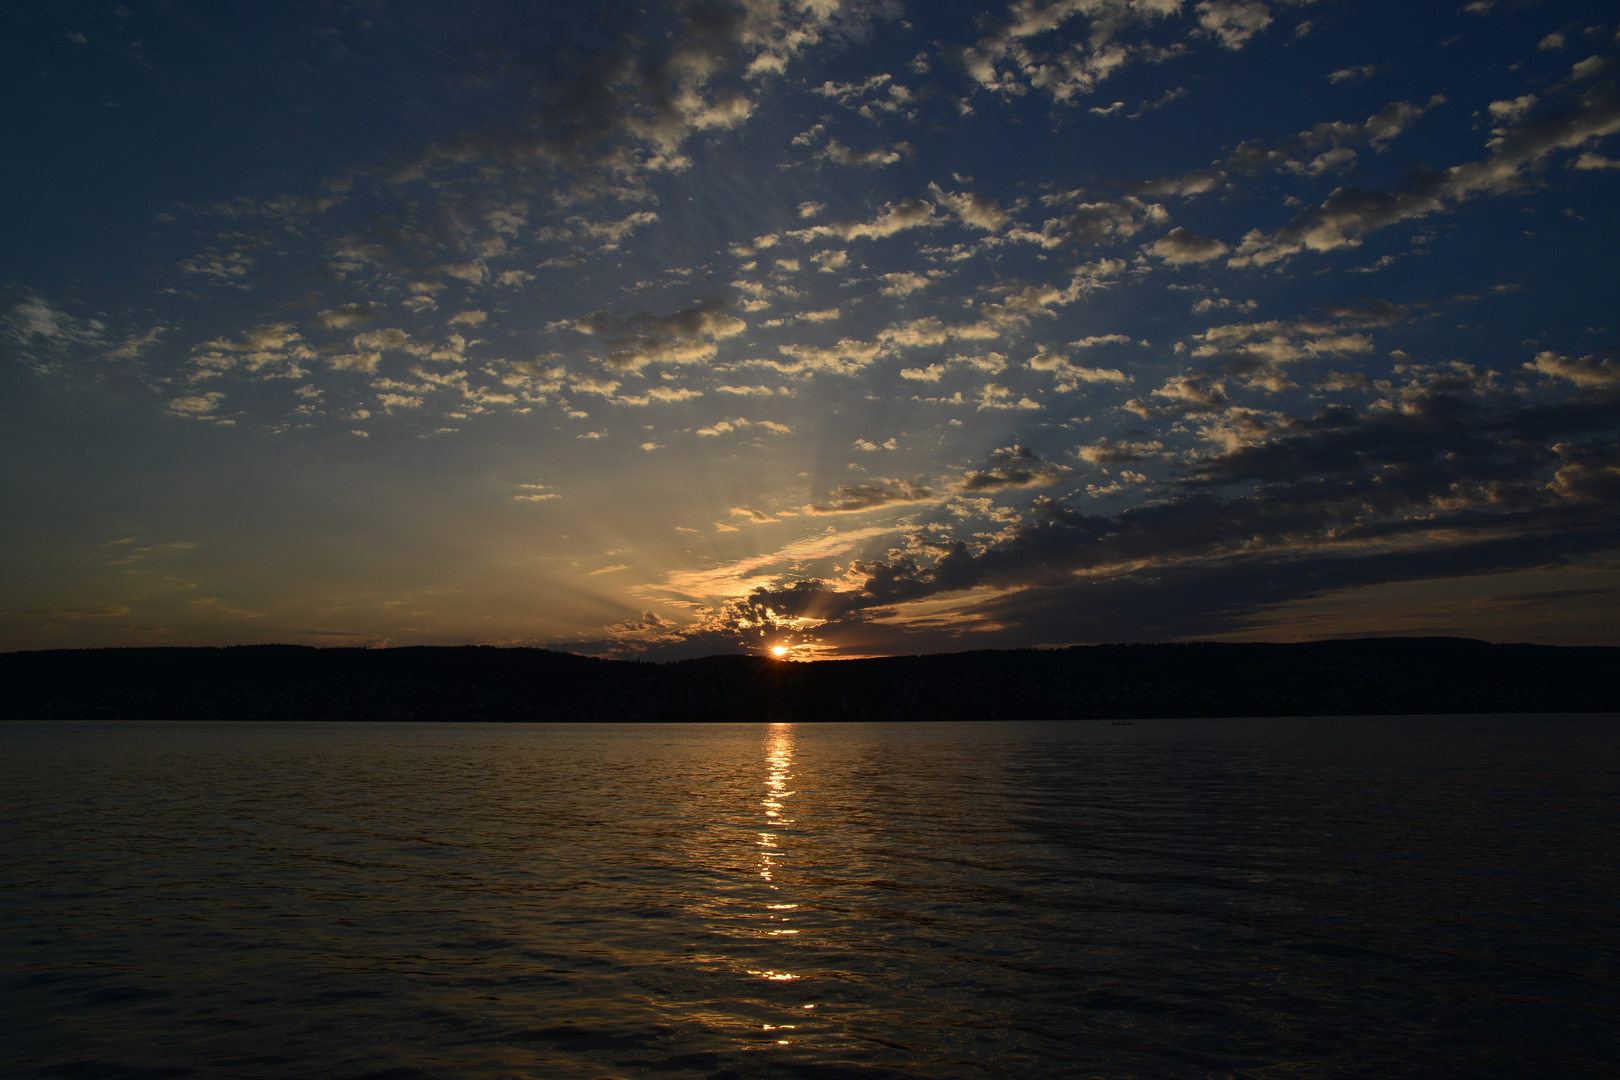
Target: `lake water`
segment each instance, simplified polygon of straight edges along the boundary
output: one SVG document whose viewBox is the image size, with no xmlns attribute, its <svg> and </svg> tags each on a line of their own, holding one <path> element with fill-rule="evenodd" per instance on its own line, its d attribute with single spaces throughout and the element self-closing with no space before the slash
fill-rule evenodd
<svg viewBox="0 0 1620 1080">
<path fill-rule="evenodd" d="M 0 1072 L 12 1077 L 670 1078 L 1087 1077 L 1615 1077 L 1620 1065 L 1620 718 L 1523 716 L 870 725 L 0 724 Z"/>
</svg>

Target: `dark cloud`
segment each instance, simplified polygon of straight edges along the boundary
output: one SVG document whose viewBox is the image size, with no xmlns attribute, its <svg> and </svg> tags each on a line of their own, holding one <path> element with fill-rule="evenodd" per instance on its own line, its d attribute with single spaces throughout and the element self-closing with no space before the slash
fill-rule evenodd
<svg viewBox="0 0 1620 1080">
<path fill-rule="evenodd" d="M 1390 103 L 1361 123 L 1325 122 L 1273 143 L 1254 138 L 1239 144 L 1225 162 L 1226 167 L 1234 171 L 1251 174 L 1272 169 L 1304 175 L 1341 171 L 1355 161 L 1355 154 L 1348 149 L 1363 144 L 1378 151 L 1443 99 L 1436 98 L 1426 107 L 1404 102 Z"/>
<path fill-rule="evenodd" d="M 1184 227 L 1176 227 L 1149 247 L 1153 255 L 1172 265 L 1181 265 L 1204 262 L 1226 253 L 1229 249 L 1225 243 L 1198 234 Z"/>
<path fill-rule="evenodd" d="M 948 53 L 982 89 L 1015 97 L 1034 89 L 1063 104 L 1084 98 L 1115 72 L 1135 60 L 1156 61 L 1179 52 L 1179 43 L 1155 44 L 1148 32 L 1161 22 L 1172 24 L 1172 34 L 1213 36 L 1228 48 L 1239 48 L 1270 21 L 1269 8 L 1258 0 L 1204 0 L 1184 14 L 1197 16 L 1193 24 L 1173 22 L 1176 15 L 1185 13 L 1179 0 L 1023 0 L 1007 5 L 1004 20 L 991 24 L 972 46 L 949 48 Z M 1070 21 L 1081 21 L 1082 28 L 1068 31 Z"/>
<path fill-rule="evenodd" d="M 355 303 L 319 312 L 311 321 L 311 326 L 320 329 L 340 329 L 371 322 L 378 318 L 378 313 L 371 305 Z"/>
<path fill-rule="evenodd" d="M 1505 594 L 1483 598 L 1477 603 L 1497 605 L 1539 605 L 1592 596 L 1612 594 L 1620 590 L 1612 587 L 1591 587 L 1551 590 L 1531 591 Z"/>
<path fill-rule="evenodd" d="M 603 337 L 611 350 L 604 360 L 613 369 L 634 371 L 654 362 L 675 365 L 711 360 L 716 352 L 714 342 L 735 336 L 747 328 L 745 321 L 725 313 L 724 300 L 713 300 L 663 316 L 640 314 L 628 317 L 602 311 L 595 312 L 577 321 L 574 327 L 584 334 Z"/>
<path fill-rule="evenodd" d="M 1145 228 L 1168 223 L 1169 215 L 1160 204 L 1145 202 L 1132 195 L 1104 201 L 1084 202 L 1082 192 L 1071 192 L 1065 195 L 1048 196 L 1043 201 L 1052 206 L 1070 205 L 1072 209 L 1062 216 L 1046 220 L 1039 233 L 1014 229 L 1009 235 L 1016 239 L 1037 242 L 1048 248 L 1060 248 L 1072 245 L 1095 246 L 1113 241 L 1129 239 Z"/>
<path fill-rule="evenodd" d="M 529 23 L 509 28 L 467 53 L 463 83 L 504 103 L 510 115 L 484 129 L 430 148 L 401 171 L 407 175 L 458 168 L 470 163 L 503 167 L 515 178 L 556 169 L 573 179 L 569 197 L 582 200 L 632 182 L 635 171 L 680 169 L 682 144 L 695 132 L 735 127 L 746 121 L 755 107 L 758 79 L 781 73 L 802 50 L 822 42 L 864 37 L 873 19 L 892 16 L 887 4 L 866 2 L 802 5 L 704 0 L 675 0 L 651 6 L 617 2 L 588 5 L 547 5 L 534 9 Z"/>
<path fill-rule="evenodd" d="M 823 502 L 814 503 L 801 508 L 804 513 L 818 516 L 861 512 L 888 506 L 932 501 L 937 498 L 935 492 L 917 482 L 899 479 L 867 484 L 845 485 L 830 491 Z"/>
<path fill-rule="evenodd" d="M 1440 576 L 1462 576 L 1555 567 L 1620 544 L 1620 419 L 1604 397 L 1578 394 L 1560 405 L 1527 405 L 1456 372 L 1414 370 L 1399 401 L 1356 410 L 1330 405 L 1308 419 L 1287 419 L 1260 441 L 1183 465 L 1178 494 L 1166 501 L 1099 516 L 1062 500 L 1038 498 L 1026 518 L 991 540 L 936 539 L 920 532 L 906 549 L 850 565 L 862 584 L 837 590 L 818 580 L 756 590 L 738 607 L 754 625 L 775 628 L 794 619 L 827 620 L 823 626 L 795 631 L 817 641 L 858 650 L 883 637 L 882 651 L 951 647 L 946 639 L 985 619 L 998 627 L 998 643 L 1049 644 L 1083 640 L 1162 639 L 1230 629 L 1235 619 L 1271 605 L 1344 588 Z M 956 630 L 927 619 L 909 631 L 901 604 L 987 586 L 1000 594 L 965 607 Z M 1034 454 L 1016 447 L 1001 452 L 998 467 L 968 475 L 992 491 L 1040 473 Z M 1138 451 L 1098 444 L 1091 460 L 1131 460 Z M 881 629 L 868 621 L 881 612 Z"/>
<path fill-rule="evenodd" d="M 1620 131 L 1620 95 L 1610 83 L 1588 89 L 1573 109 L 1553 110 L 1518 121 L 1491 138 L 1489 157 L 1436 172 L 1420 172 L 1395 191 L 1369 191 L 1354 187 L 1339 187 L 1322 203 L 1302 211 L 1289 225 L 1269 235 L 1257 230 L 1245 236 L 1230 266 L 1262 266 L 1305 250 L 1328 251 L 1359 244 L 1362 237 L 1399 222 L 1430 215 L 1449 206 L 1480 196 L 1501 194 L 1522 187 L 1554 151 L 1574 149 Z"/>
<path fill-rule="evenodd" d="M 985 494 L 1007 489 L 1057 484 L 1071 475 L 1073 470 L 1048 460 L 1032 449 L 1018 445 L 996 450 L 985 468 L 968 472 L 955 483 L 957 490 L 967 493 Z"/>
<path fill-rule="evenodd" d="M 1225 409 L 1230 403 L 1223 384 L 1217 380 L 1197 375 L 1184 375 L 1168 380 L 1163 387 L 1153 390 L 1153 396 L 1164 399 L 1162 403 L 1155 403 L 1160 410 L 1174 414 L 1191 415 L 1216 413 Z"/>
<path fill-rule="evenodd" d="M 996 200 L 982 194 L 972 192 L 956 193 L 946 191 L 937 184 L 929 184 L 928 193 L 959 219 L 963 225 L 991 232 L 997 232 L 1009 222 L 1009 216 Z"/>
</svg>

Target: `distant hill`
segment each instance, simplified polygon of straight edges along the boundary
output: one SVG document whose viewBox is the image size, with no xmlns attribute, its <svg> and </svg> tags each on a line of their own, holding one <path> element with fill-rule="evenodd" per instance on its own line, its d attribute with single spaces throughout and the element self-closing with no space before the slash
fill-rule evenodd
<svg viewBox="0 0 1620 1080">
<path fill-rule="evenodd" d="M 376 650 L 275 645 L 216 648 L 146 648 L 0 653 L 0 716 L 8 719 L 558 721 L 744 721 L 959 720 L 1620 711 L 1620 648 L 1500 645 L 1455 638 L 1384 638 L 1290 644 L 1230 643 L 1104 645 L 797 663 L 745 656 L 723 656 L 665 664 L 598 659 L 539 649 L 478 647 L 414 647 Z"/>
</svg>

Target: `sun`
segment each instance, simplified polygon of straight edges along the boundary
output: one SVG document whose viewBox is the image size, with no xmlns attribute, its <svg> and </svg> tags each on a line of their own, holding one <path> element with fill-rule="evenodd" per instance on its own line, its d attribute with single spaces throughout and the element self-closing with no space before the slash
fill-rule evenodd
<svg viewBox="0 0 1620 1080">
<path fill-rule="evenodd" d="M 785 656 L 789 651 L 787 647 L 779 645 L 771 648 L 771 652 L 774 656 L 779 657 Z"/>
</svg>

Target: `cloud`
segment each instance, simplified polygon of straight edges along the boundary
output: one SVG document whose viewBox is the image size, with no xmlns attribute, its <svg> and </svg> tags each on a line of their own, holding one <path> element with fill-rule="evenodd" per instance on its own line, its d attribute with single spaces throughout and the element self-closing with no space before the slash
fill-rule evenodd
<svg viewBox="0 0 1620 1080">
<path fill-rule="evenodd" d="M 368 374 L 375 373 L 381 361 L 381 354 L 376 352 L 361 352 L 357 353 L 327 355 L 326 359 L 329 365 L 335 370 L 353 371 Z"/>
<path fill-rule="evenodd" d="M 1562 85 L 1586 79 L 1595 78 L 1609 72 L 1615 68 L 1617 62 L 1612 58 L 1594 55 L 1572 64 L 1570 74 Z"/>
<path fill-rule="evenodd" d="M 441 272 L 451 277 L 466 281 L 473 284 L 481 284 L 489 274 L 482 260 L 457 260 L 447 263 L 439 268 Z"/>
<path fill-rule="evenodd" d="M 841 532 L 831 526 L 827 532 L 791 542 L 774 551 L 703 569 L 676 571 L 669 574 L 655 587 L 658 592 L 647 590 L 645 596 L 665 593 L 702 598 L 743 596 L 756 586 L 759 579 L 769 568 L 844 555 L 870 539 L 892 533 L 893 526 L 873 526 Z M 729 648 L 735 641 L 735 637 L 725 639 L 724 644 Z"/>
<path fill-rule="evenodd" d="M 167 404 L 168 411 L 173 415 L 191 418 L 212 418 L 217 412 L 219 406 L 225 397 L 224 392 L 216 391 L 202 394 L 179 397 L 171 400 Z"/>
<path fill-rule="evenodd" d="M 824 501 L 800 507 L 802 513 L 813 516 L 826 516 L 858 513 L 895 506 L 938 501 L 939 496 L 935 492 L 917 482 L 900 479 L 888 479 L 873 483 L 842 486 L 829 492 Z"/>
<path fill-rule="evenodd" d="M 978 193 L 955 193 L 944 190 L 936 183 L 931 183 L 927 189 L 934 199 L 965 226 L 993 233 L 1003 228 L 1010 220 L 1008 213 L 992 198 Z"/>
<path fill-rule="evenodd" d="M 1264 30 L 1273 21 L 1269 7 L 1259 0 L 1204 0 L 1196 5 L 1200 27 L 1206 32 L 1218 38 L 1223 47 L 1233 50 L 1241 49 L 1250 39 Z"/>
<path fill-rule="evenodd" d="M 40 375 L 59 373 L 70 360 L 85 352 L 104 348 L 106 344 L 106 325 L 98 319 L 76 317 L 63 311 L 32 290 L 22 290 L 20 297 L 0 319 L 0 338 L 15 347 L 17 356 Z"/>
<path fill-rule="evenodd" d="M 887 283 L 880 291 L 880 295 L 899 298 L 911 295 L 928 287 L 932 282 L 927 276 L 911 272 L 895 272 L 882 275 L 882 280 Z"/>
<path fill-rule="evenodd" d="M 587 374 L 581 374 L 570 378 L 570 387 L 577 392 L 594 394 L 606 397 L 611 397 L 621 384 L 616 380 L 601 378 Z"/>
<path fill-rule="evenodd" d="M 799 322 L 824 323 L 838 320 L 842 314 L 841 308 L 835 307 L 826 310 L 800 312 L 763 322 L 761 327 L 772 328 L 789 325 Z"/>
<path fill-rule="evenodd" d="M 1160 457 L 1164 449 L 1163 444 L 1158 440 L 1133 442 L 1126 440 L 1117 443 L 1105 437 L 1090 445 L 1078 448 L 1075 452 L 1080 459 L 1095 464 L 1105 464 L 1128 463 Z"/>
<path fill-rule="evenodd" d="M 871 221 L 857 223 L 837 222 L 830 229 L 845 240 L 864 238 L 884 238 L 909 229 L 939 224 L 933 215 L 933 205 L 920 199 L 907 199 L 895 204 L 887 204 L 882 212 Z"/>
<path fill-rule="evenodd" d="M 751 360 L 747 363 L 771 367 L 787 373 L 800 374 L 823 373 L 841 375 L 850 375 L 871 363 L 883 351 L 880 345 L 844 337 L 831 346 L 781 345 L 778 350 L 787 360 L 767 359 Z"/>
<path fill-rule="evenodd" d="M 253 326 L 242 332 L 237 340 L 219 339 L 208 343 L 206 347 L 231 352 L 257 352 L 279 350 L 301 338 L 291 322 L 278 322 Z"/>
<path fill-rule="evenodd" d="M 859 151 L 846 147 L 835 139 L 829 139 L 828 144 L 815 156 L 845 166 L 864 166 L 881 168 L 899 161 L 901 157 L 914 155 L 914 147 L 908 142 L 901 141 L 889 146 L 882 145 Z"/>
<path fill-rule="evenodd" d="M 7 339 L 25 344 L 36 340 L 58 345 L 73 344 L 100 344 L 105 326 L 96 320 L 81 320 L 56 308 L 37 294 L 29 292 L 11 308 L 5 317 Z"/>
<path fill-rule="evenodd" d="M 904 648 L 909 604 L 949 595 L 977 596 L 958 609 L 959 618 L 982 617 L 1000 628 L 998 640 L 1034 644 L 1118 638 L 1121 626 L 1157 639 L 1207 633 L 1268 606 L 1356 586 L 1559 566 L 1620 544 L 1620 460 L 1613 409 L 1579 405 L 1535 406 L 1448 389 L 1444 377 L 1416 372 L 1397 407 L 1376 404 L 1360 412 L 1339 408 L 1277 426 L 1270 438 L 1190 462 L 1179 492 L 1167 500 L 1103 516 L 1045 497 L 991 539 L 932 539 L 924 532 L 879 559 L 857 560 L 842 588 L 811 579 L 758 588 L 748 595 L 749 611 L 820 618 L 808 632 L 812 640 L 834 644 L 881 610 L 893 649 Z M 1080 451 L 1086 460 L 1112 463 L 1157 454 L 1159 446 L 1099 443 Z"/>
<path fill-rule="evenodd" d="M 1327 76 L 1327 80 L 1332 84 L 1358 82 L 1370 78 L 1377 73 L 1377 67 L 1373 65 L 1363 65 L 1338 69 L 1332 72 Z"/>
<path fill-rule="evenodd" d="M 1271 144 L 1259 139 L 1250 139 L 1239 144 L 1225 162 L 1227 167 L 1242 173 L 1280 171 L 1302 176 L 1316 176 L 1348 170 L 1356 161 L 1354 146 L 1365 145 L 1378 153 L 1431 109 L 1443 103 L 1445 98 L 1437 95 L 1422 107 L 1405 101 L 1389 103 L 1360 123 L 1328 121 Z"/>
<path fill-rule="evenodd" d="M 989 383 L 980 389 L 977 408 L 979 411 L 994 410 L 1035 410 L 1041 408 L 1040 404 L 1026 396 L 1015 398 L 1012 391 L 1006 386 L 995 383 Z"/>
<path fill-rule="evenodd" d="M 144 332 L 129 335 L 117 346 L 107 351 L 104 357 L 109 360 L 130 361 L 137 360 L 147 348 L 158 341 L 167 329 L 163 327 L 154 327 Z"/>
<path fill-rule="evenodd" d="M 994 26 L 970 47 L 959 49 L 954 56 L 980 88 L 1012 97 L 1037 89 L 1062 104 L 1092 93 L 1100 83 L 1138 57 L 1160 57 L 1165 52 L 1144 41 L 1139 43 L 1121 40 L 1127 32 L 1179 13 L 1182 0 L 1018 0 L 1008 6 L 1005 20 Z M 1085 18 L 1087 29 L 1069 41 L 1054 41 L 1055 47 L 1041 48 L 1036 42 L 1057 38 L 1063 25 L 1076 18 Z"/>
<path fill-rule="evenodd" d="M 1423 217 L 1474 198 L 1513 191 L 1527 183 L 1529 173 L 1543 165 L 1554 152 L 1573 149 L 1620 131 L 1620 99 L 1611 87 L 1603 84 L 1585 93 L 1574 109 L 1525 117 L 1491 137 L 1489 157 L 1436 172 L 1418 174 L 1394 191 L 1367 191 L 1353 187 L 1339 187 L 1322 203 L 1302 211 L 1288 226 L 1269 234 L 1257 229 L 1247 233 L 1228 264 L 1233 267 L 1264 266 L 1304 251 L 1326 252 L 1359 245 L 1364 236 L 1400 222 Z"/>
<path fill-rule="evenodd" d="M 880 121 L 885 114 L 913 122 L 917 117 L 916 105 L 920 97 L 907 86 L 895 82 L 890 74 L 880 72 L 861 83 L 840 84 L 827 81 L 813 92 L 830 98 L 868 121 Z"/>
<path fill-rule="evenodd" d="M 1188 198 L 1214 190 L 1220 186 L 1226 174 L 1218 170 L 1198 169 L 1176 177 L 1164 177 L 1132 184 L 1129 193 L 1136 196 L 1157 197 L 1177 196 Z"/>
<path fill-rule="evenodd" d="M 1184 265 L 1205 262 L 1224 254 L 1229 250 L 1227 245 L 1218 240 L 1202 236 L 1184 227 L 1176 227 L 1163 237 L 1153 243 L 1148 249 L 1154 255 L 1170 265 Z"/>
<path fill-rule="evenodd" d="M 1620 364 L 1613 359 L 1590 356 L 1575 358 L 1560 355 L 1551 351 L 1544 351 L 1537 354 L 1534 360 L 1523 365 L 1525 369 L 1553 378 L 1565 380 L 1583 388 L 1591 388 L 1620 390 Z"/>
<path fill-rule="evenodd" d="M 244 279 L 254 266 L 253 260 L 239 252 L 221 253 L 214 249 L 210 250 L 179 263 L 179 269 L 186 274 L 211 279 L 217 283 L 233 285 L 239 288 L 251 288 L 251 284 L 243 283 Z"/>
<path fill-rule="evenodd" d="M 968 367 L 988 373 L 994 373 L 1007 369 L 1008 359 L 1004 354 L 997 352 L 988 352 L 982 355 L 960 354 L 951 357 L 941 363 L 930 364 L 927 368 L 912 368 L 902 369 L 900 373 L 901 377 L 909 380 L 929 382 L 937 382 L 951 367 Z"/>
<path fill-rule="evenodd" d="M 368 304 L 355 303 L 321 311 L 311 320 L 310 325 L 315 328 L 324 330 L 343 329 L 373 321 L 380 316 L 374 305 Z"/>
<path fill-rule="evenodd" d="M 636 617 L 606 626 L 604 630 L 614 642 L 645 649 L 646 645 L 681 641 L 683 624 L 661 617 L 653 610 L 646 610 Z"/>
<path fill-rule="evenodd" d="M 855 222 L 841 220 L 830 225 L 816 226 L 790 232 L 785 236 L 800 242 L 807 242 L 836 236 L 844 240 L 886 238 L 907 230 L 920 227 L 938 227 L 945 220 L 934 215 L 934 205 L 924 200 L 912 198 L 885 204 L 879 213 L 869 221 Z"/>
<path fill-rule="evenodd" d="M 608 312 L 598 311 L 576 322 L 575 327 L 580 333 L 603 337 L 612 351 L 603 359 L 609 366 L 619 371 L 637 371 L 651 363 L 678 365 L 713 360 L 717 351 L 716 342 L 741 334 L 747 325 L 742 319 L 726 314 L 724 300 L 711 300 L 666 316 L 641 314 L 626 318 Z"/>
<path fill-rule="evenodd" d="M 1165 409 L 1180 414 L 1208 414 L 1222 411 L 1229 403 L 1222 383 L 1198 375 L 1187 375 L 1169 379 L 1163 387 L 1153 390 L 1152 395 L 1166 399 Z"/>
<path fill-rule="evenodd" d="M 897 438 L 891 437 L 880 444 L 864 439 L 856 439 L 852 445 L 857 449 L 867 452 L 874 452 L 880 449 L 895 450 L 898 445 Z"/>
<path fill-rule="evenodd" d="M 402 348 L 408 343 L 409 335 L 396 327 L 360 333 L 351 339 L 355 349 L 370 351 L 379 351 Z"/>
<path fill-rule="evenodd" d="M 1056 390 L 1061 393 L 1071 393 L 1083 383 L 1115 383 L 1122 384 L 1130 381 L 1129 377 L 1119 370 L 1083 366 L 1072 364 L 1066 356 L 1043 347 L 1029 362 L 1031 369 L 1053 371 L 1057 376 Z M 1129 341 L 1119 335 L 1109 335 L 1102 338 L 1089 338 L 1075 343 L 1079 348 L 1113 340 Z"/>
<path fill-rule="evenodd" d="M 590 238 L 603 241 L 603 250 L 616 250 L 625 237 L 638 228 L 659 221 L 659 214 L 649 211 L 635 212 L 617 221 L 590 222 L 579 218 L 574 219 L 581 233 Z"/>
<path fill-rule="evenodd" d="M 1197 359 L 1218 361 L 1221 372 L 1242 378 L 1248 387 L 1276 392 L 1295 386 L 1289 373 L 1295 365 L 1312 360 L 1355 356 L 1370 353 L 1374 344 L 1364 329 L 1391 325 L 1410 317 L 1411 309 L 1397 305 L 1373 304 L 1363 307 L 1329 308 L 1332 319 L 1304 319 L 1218 325 L 1190 338 L 1197 343 L 1190 352 Z"/>
<path fill-rule="evenodd" d="M 1080 383 L 1093 384 L 1103 383 L 1112 384 L 1122 384 L 1132 381 L 1130 377 L 1118 369 L 1086 367 L 1072 364 L 1058 370 L 1059 381 L 1057 387 L 1060 392 L 1070 392 Z"/>
<path fill-rule="evenodd" d="M 1603 170 L 1620 169 L 1620 161 L 1611 160 L 1599 154 L 1588 152 L 1580 155 L 1577 159 L 1570 163 L 1569 167 L 1575 170 L 1585 171 L 1592 170 L 1602 171 Z"/>
<path fill-rule="evenodd" d="M 375 395 L 377 399 L 388 413 L 392 414 L 397 409 L 413 409 L 420 408 L 424 403 L 424 398 L 420 395 L 386 392 Z"/>
<path fill-rule="evenodd" d="M 1007 489 L 1037 486 L 1049 486 L 1060 482 L 1072 475 L 1072 469 L 1044 458 L 1033 449 L 1016 445 L 996 450 L 986 467 L 965 473 L 953 484 L 956 490 L 966 493 L 989 493 Z"/>
<path fill-rule="evenodd" d="M 1164 207 L 1156 203 L 1146 203 L 1132 195 L 1106 201 L 1082 202 L 1083 192 L 1073 191 L 1043 197 L 1042 202 L 1049 206 L 1072 205 L 1067 215 L 1047 219 L 1039 232 L 1023 228 L 1010 229 L 1006 236 L 1011 240 L 1033 243 L 1048 250 L 1074 245 L 1093 246 L 1131 238 L 1146 227 L 1168 224 L 1169 216 Z"/>
<path fill-rule="evenodd" d="M 672 0 L 649 9 L 605 8 L 556 32 L 554 20 L 536 19 L 537 39 L 524 28 L 487 48 L 478 61 L 482 77 L 513 87 L 515 99 L 529 103 L 499 144 L 490 133 L 479 132 L 433 147 L 395 172 L 395 183 L 445 171 L 466 160 L 503 166 L 516 174 L 542 163 L 574 179 L 566 194 L 580 200 L 614 189 L 628 171 L 677 171 L 688 166 L 680 148 L 693 133 L 734 129 L 747 121 L 756 107 L 750 83 L 784 72 L 795 56 L 831 35 L 862 25 L 872 17 L 862 6 L 824 3 L 717 6 L 690 0 Z"/>
<path fill-rule="evenodd" d="M 793 433 L 791 427 L 777 422 L 769 421 L 752 421 L 741 417 L 728 420 L 722 420 L 704 428 L 697 429 L 696 434 L 702 437 L 713 437 L 751 427 L 760 427 L 775 434 L 784 435 Z"/>
<path fill-rule="evenodd" d="M 1502 123 L 1512 123 L 1521 119 L 1531 111 L 1540 100 L 1533 94 L 1525 94 L 1511 100 L 1500 100 L 1491 102 L 1488 107 L 1488 111 L 1495 122 Z"/>
</svg>

